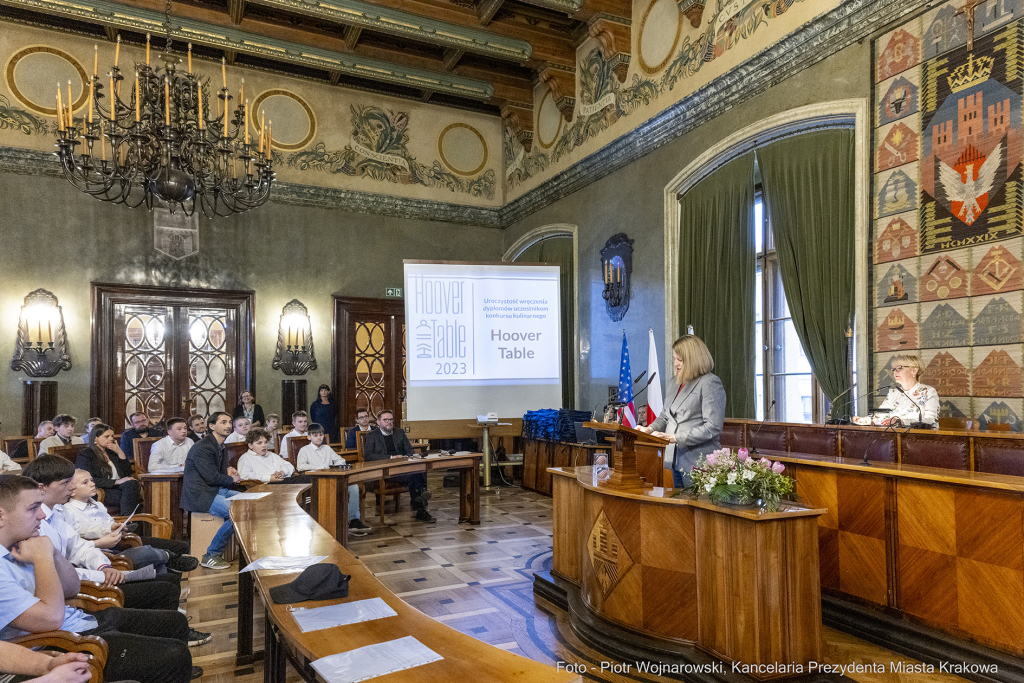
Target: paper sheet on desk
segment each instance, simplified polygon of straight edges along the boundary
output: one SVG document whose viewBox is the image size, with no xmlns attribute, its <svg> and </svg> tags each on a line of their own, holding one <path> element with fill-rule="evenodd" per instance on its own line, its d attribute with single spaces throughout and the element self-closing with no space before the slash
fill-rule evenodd
<svg viewBox="0 0 1024 683">
<path fill-rule="evenodd" d="M 271 556 L 256 559 L 240 571 L 240 573 L 261 569 L 274 570 L 290 570 L 300 572 L 307 568 L 324 560 L 328 556 L 297 556 L 293 557 Z"/>
<path fill-rule="evenodd" d="M 172 467 L 149 471 L 148 474 L 172 474 L 183 473 L 184 466 L 179 467 Z"/>
<path fill-rule="evenodd" d="M 311 662 L 312 667 L 329 683 L 355 683 L 386 674 L 404 670 L 444 659 L 411 636 L 395 640 L 367 646 L 346 652 L 328 656 Z"/>
<path fill-rule="evenodd" d="M 308 609 L 291 609 L 292 614 L 303 633 L 389 617 L 398 615 L 382 598 L 375 598 Z"/>
<path fill-rule="evenodd" d="M 237 494 L 228 499 L 231 502 L 246 500 L 257 500 L 269 495 L 270 495 L 270 492 L 260 492 L 248 493 L 249 492 Z"/>
</svg>

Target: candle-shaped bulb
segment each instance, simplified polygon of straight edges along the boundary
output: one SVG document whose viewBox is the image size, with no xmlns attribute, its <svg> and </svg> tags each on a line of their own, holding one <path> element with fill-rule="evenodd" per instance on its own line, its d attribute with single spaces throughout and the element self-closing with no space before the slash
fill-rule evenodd
<svg viewBox="0 0 1024 683">
<path fill-rule="evenodd" d="M 192 44 L 188 42 L 188 73 L 191 74 L 192 72 Z"/>
<path fill-rule="evenodd" d="M 169 85 L 169 81 L 165 76 L 165 123 L 168 127 L 170 124 L 170 106 Z"/>
<path fill-rule="evenodd" d="M 72 103 L 71 86 L 71 81 L 69 78 L 67 92 L 68 90 L 68 99 L 67 108 L 68 115 L 67 119 L 69 127 L 73 127 L 73 114 L 74 108 Z"/>
<path fill-rule="evenodd" d="M 137 123 L 140 122 L 141 94 L 138 72 L 137 72 L 135 80 L 135 119 Z"/>
<path fill-rule="evenodd" d="M 65 129 L 64 120 L 64 115 L 62 97 L 60 82 L 57 83 L 56 106 L 56 112 L 59 131 L 63 131 Z"/>
<path fill-rule="evenodd" d="M 88 105 L 88 122 L 92 124 L 93 118 L 93 110 L 94 92 L 95 80 L 90 80 L 89 94 Z"/>
<path fill-rule="evenodd" d="M 93 75 L 94 77 L 98 75 L 98 45 L 94 45 L 94 68 Z"/>
<path fill-rule="evenodd" d="M 264 150 L 264 144 L 266 128 L 265 127 L 265 112 L 262 112 L 260 120 L 260 132 L 259 151 L 261 154 Z"/>
<path fill-rule="evenodd" d="M 225 86 L 224 95 L 224 104 L 223 127 L 223 135 L 226 139 L 228 136 L 228 130 L 229 108 L 229 94 Z"/>
<path fill-rule="evenodd" d="M 197 84 L 198 114 L 197 118 L 198 122 L 198 126 L 200 130 L 204 130 L 204 121 L 202 101 L 202 84 Z"/>
<path fill-rule="evenodd" d="M 109 75 L 110 89 L 110 100 L 109 104 L 110 108 L 110 118 L 111 122 L 116 121 L 116 113 L 117 103 L 114 91 L 114 77 L 112 71 Z"/>
<path fill-rule="evenodd" d="M 248 100 L 245 100 L 245 143 L 247 146 L 250 142 L 250 122 L 249 105 Z"/>
<path fill-rule="evenodd" d="M 148 66 L 150 63 L 150 43 L 151 37 L 149 33 L 147 33 L 146 38 L 146 65 Z"/>
<path fill-rule="evenodd" d="M 118 67 L 119 60 L 119 56 L 121 40 L 120 35 L 118 34 L 116 43 L 115 52 L 114 68 Z"/>
<path fill-rule="evenodd" d="M 222 87 L 226 90 L 226 60 L 222 56 Z"/>
</svg>

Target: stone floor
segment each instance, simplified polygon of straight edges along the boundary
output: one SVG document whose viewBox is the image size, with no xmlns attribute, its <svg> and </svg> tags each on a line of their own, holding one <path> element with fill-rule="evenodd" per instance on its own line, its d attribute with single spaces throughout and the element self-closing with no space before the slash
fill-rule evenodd
<svg viewBox="0 0 1024 683">
<path fill-rule="evenodd" d="M 571 631 L 564 611 L 532 594 L 533 572 L 551 568 L 552 499 L 516 488 L 495 487 L 482 493 L 481 526 L 458 525 L 458 488 L 443 488 L 441 476 L 430 476 L 433 497 L 430 508 L 438 523 L 426 524 L 414 521 L 405 496 L 398 514 L 387 514 L 381 527 L 371 498 L 367 498 L 366 522 L 374 528 L 370 536 L 353 539 L 350 548 L 391 591 L 426 614 L 484 642 L 544 663 L 584 663 L 589 668 L 584 680 L 617 682 L 674 680 L 631 671 L 625 675 L 600 670 L 609 658 L 583 644 Z M 195 628 L 214 633 L 213 642 L 193 650 L 194 662 L 206 670 L 201 683 L 259 683 L 262 679 L 262 664 L 236 668 L 234 661 L 237 614 L 237 565 L 220 572 L 202 569 L 190 575 L 183 604 Z M 889 661 L 914 661 L 829 628 L 823 628 L 823 660 L 834 663 L 884 663 L 886 674 L 855 674 L 849 677 L 861 683 L 948 683 L 963 680 L 952 675 L 891 673 Z M 262 608 L 257 604 L 254 644 L 262 649 L 263 637 Z M 288 666 L 288 683 L 302 679 Z M 393 513 L 389 500 L 386 510 Z"/>
</svg>

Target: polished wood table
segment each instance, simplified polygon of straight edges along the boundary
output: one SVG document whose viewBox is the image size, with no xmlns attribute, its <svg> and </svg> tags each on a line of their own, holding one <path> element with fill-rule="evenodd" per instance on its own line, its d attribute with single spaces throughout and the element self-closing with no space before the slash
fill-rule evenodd
<svg viewBox="0 0 1024 683">
<path fill-rule="evenodd" d="M 312 516 L 344 546 L 348 545 L 348 523 L 349 485 L 377 481 L 382 485 L 385 479 L 402 475 L 442 470 L 458 470 L 460 474 L 460 510 L 459 523 L 480 524 L 479 466 L 482 456 L 481 452 L 466 455 L 423 458 L 412 458 L 400 457 L 383 460 L 359 462 L 346 467 L 306 472 L 311 478 Z"/>
<path fill-rule="evenodd" d="M 147 473 L 140 475 L 143 495 L 143 511 L 158 517 L 171 520 L 173 526 L 171 538 L 177 540 L 183 539 L 184 515 L 180 503 L 183 475 L 182 472 L 167 474 L 155 474 Z"/>
<path fill-rule="evenodd" d="M 777 513 L 767 513 L 748 506 L 719 506 L 702 499 L 671 497 L 672 490 L 658 487 L 618 489 L 596 483 L 592 467 L 552 468 L 554 509 L 552 573 L 578 588 L 583 609 L 569 614 L 574 631 L 589 630 L 598 642 L 618 641 L 647 652 L 667 652 L 680 646 L 692 646 L 725 660 L 766 667 L 778 662 L 807 664 L 821 660 L 821 606 L 818 563 L 818 518 L 829 511 L 785 502 Z M 773 677 L 756 671 L 748 674 L 756 679 Z"/>
<path fill-rule="evenodd" d="M 389 591 L 366 567 L 300 508 L 295 498 L 309 489 L 307 485 L 262 485 L 250 491 L 268 491 L 272 494 L 261 499 L 231 503 L 230 513 L 244 563 L 266 556 L 325 555 L 351 577 L 347 599 L 304 602 L 301 606 L 307 608 L 381 597 L 398 616 L 305 633 L 301 632 L 287 606 L 272 603 L 268 589 L 295 580 L 297 573 L 261 570 L 239 575 L 238 644 L 239 661 L 252 661 L 252 618 L 253 590 L 257 590 L 266 610 L 264 676 L 265 683 L 283 683 L 288 659 L 307 682 L 319 680 L 309 663 L 323 657 L 411 635 L 444 659 L 374 679 L 382 682 L 443 683 L 474 681 L 530 683 L 579 683 L 580 677 L 502 650 L 459 632 L 419 612 Z"/>
<path fill-rule="evenodd" d="M 594 455 L 601 453 L 611 456 L 613 444 L 583 444 L 528 438 L 523 438 L 523 488 L 550 496 L 552 492 L 552 476 L 548 469 L 554 467 L 572 467 L 593 465 Z M 664 448 L 656 443 L 639 441 L 635 444 L 637 473 L 651 486 L 671 485 L 671 472 L 664 469 Z"/>
</svg>

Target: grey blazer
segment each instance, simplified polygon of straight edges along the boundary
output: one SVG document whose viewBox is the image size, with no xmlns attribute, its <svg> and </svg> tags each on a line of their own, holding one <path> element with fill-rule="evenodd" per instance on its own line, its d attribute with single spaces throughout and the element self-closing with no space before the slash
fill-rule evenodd
<svg viewBox="0 0 1024 683">
<path fill-rule="evenodd" d="M 720 379 L 714 374 L 708 373 L 688 382 L 677 394 L 669 393 L 674 397 L 650 426 L 653 430 L 672 434 L 676 437 L 673 468 L 687 476 L 699 457 L 721 448 L 719 439 L 723 427 L 726 394 Z"/>
</svg>

